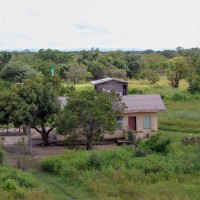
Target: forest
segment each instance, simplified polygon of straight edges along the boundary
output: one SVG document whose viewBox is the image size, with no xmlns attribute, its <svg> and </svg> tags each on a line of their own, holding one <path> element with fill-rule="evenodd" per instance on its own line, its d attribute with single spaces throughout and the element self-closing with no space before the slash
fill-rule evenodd
<svg viewBox="0 0 200 200">
<path fill-rule="evenodd" d="M 126 52 L 120 51 L 102 52 L 97 49 L 92 49 L 88 51 L 85 50 L 77 52 L 64 52 L 57 50 L 46 49 L 48 50 L 41 49 L 37 52 L 30 52 L 26 50 L 22 52 L 0 52 L 0 76 L 1 90 L 5 89 L 13 83 L 20 83 L 29 78 L 37 77 L 41 79 L 49 76 L 53 72 L 58 81 L 68 83 L 74 85 L 81 82 L 109 77 L 124 79 L 147 79 L 152 85 L 159 81 L 162 76 L 166 76 L 171 87 L 175 88 L 179 88 L 179 81 L 184 78 L 189 84 L 189 91 L 193 93 L 199 92 L 200 57 L 200 48 L 183 49 L 182 47 L 177 47 L 176 50 L 169 50 L 157 51 L 149 50 L 138 52 Z M 65 93 L 62 90 L 58 92 Z"/>
</svg>

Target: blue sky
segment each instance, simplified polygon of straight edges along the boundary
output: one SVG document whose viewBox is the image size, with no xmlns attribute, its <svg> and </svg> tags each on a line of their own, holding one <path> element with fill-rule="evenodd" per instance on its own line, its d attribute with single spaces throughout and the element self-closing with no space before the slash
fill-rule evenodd
<svg viewBox="0 0 200 200">
<path fill-rule="evenodd" d="M 181 46 L 185 48 L 200 47 L 200 0 L 16 0 L 0 0 L 0 50 L 11 49 L 44 49 L 48 48 L 55 49 L 91 49 L 92 47 L 103 49 L 152 49 L 156 50 L 165 49 L 172 49 Z"/>
</svg>

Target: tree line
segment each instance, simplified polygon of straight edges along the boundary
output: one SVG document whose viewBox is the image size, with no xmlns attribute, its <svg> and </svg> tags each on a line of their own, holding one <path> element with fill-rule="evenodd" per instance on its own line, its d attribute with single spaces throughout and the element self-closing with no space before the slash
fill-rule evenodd
<svg viewBox="0 0 200 200">
<path fill-rule="evenodd" d="M 41 49 L 36 53 L 27 51 L 25 52 L 0 52 L 0 84 L 2 89 L 11 83 L 22 83 L 26 78 L 37 77 L 43 78 L 49 75 L 49 70 L 53 65 L 55 69 L 55 73 L 62 81 L 66 81 L 75 84 L 79 83 L 81 81 L 110 77 L 126 79 L 147 79 L 153 84 L 160 80 L 160 76 L 166 76 L 169 81 L 169 85 L 174 88 L 178 88 L 180 79 L 186 79 L 190 85 L 189 90 L 192 92 L 199 92 L 200 86 L 199 80 L 200 70 L 200 49 L 198 48 L 184 49 L 178 46 L 176 50 L 169 50 L 159 51 L 147 50 L 139 52 L 123 51 L 118 51 L 102 52 L 97 49 L 92 49 L 88 51 L 85 50 L 77 52 L 65 52 L 57 50 L 46 49 Z"/>
</svg>

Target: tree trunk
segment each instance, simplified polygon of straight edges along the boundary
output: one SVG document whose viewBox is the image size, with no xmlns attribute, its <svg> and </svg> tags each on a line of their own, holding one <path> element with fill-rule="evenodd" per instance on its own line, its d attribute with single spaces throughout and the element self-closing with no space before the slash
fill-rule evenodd
<svg viewBox="0 0 200 200">
<path fill-rule="evenodd" d="M 49 144 L 48 138 L 49 136 L 50 130 L 46 131 L 45 127 L 42 125 L 41 126 L 42 130 L 41 130 L 35 126 L 32 127 L 37 131 L 37 132 L 41 134 L 43 142 L 44 147 L 45 146 L 48 146 Z"/>
<path fill-rule="evenodd" d="M 42 138 L 44 146 L 48 146 L 49 145 L 48 134 L 47 133 L 43 133 L 42 136 Z"/>
<path fill-rule="evenodd" d="M 86 150 L 92 150 L 93 149 L 92 142 L 92 137 L 87 137 L 86 146 Z"/>
<path fill-rule="evenodd" d="M 42 130 L 42 134 L 43 144 L 46 146 L 50 145 L 49 144 L 49 140 L 48 142 L 49 137 L 48 139 L 49 135 L 49 131 L 48 133 L 43 125 L 41 125 Z"/>
<path fill-rule="evenodd" d="M 33 152 L 32 145 L 31 130 L 31 126 L 25 125 L 23 127 L 23 133 L 25 133 L 26 134 L 28 138 L 28 141 L 29 151 L 31 155 Z"/>
<path fill-rule="evenodd" d="M 90 123 L 89 133 L 86 135 L 87 140 L 86 143 L 86 150 L 92 150 L 93 148 L 92 144 L 93 140 L 93 125 L 94 125 L 93 121 L 91 122 Z"/>
<path fill-rule="evenodd" d="M 179 73 L 176 73 L 176 75 L 174 81 L 172 85 L 174 88 L 178 88 L 179 86 L 179 82 L 180 78 L 179 77 Z"/>
</svg>

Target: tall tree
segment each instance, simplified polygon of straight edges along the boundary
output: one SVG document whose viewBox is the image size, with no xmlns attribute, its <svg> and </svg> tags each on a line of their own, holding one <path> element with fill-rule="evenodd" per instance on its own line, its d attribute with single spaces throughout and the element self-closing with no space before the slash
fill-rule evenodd
<svg viewBox="0 0 200 200">
<path fill-rule="evenodd" d="M 55 63 L 57 64 L 61 63 L 65 63 L 69 62 L 72 58 L 70 54 L 66 52 L 61 52 L 63 51 L 49 49 L 45 50 L 44 49 L 40 49 L 38 53 L 37 52 L 35 56 L 38 58 L 47 61 L 45 60 L 50 60 Z"/>
<path fill-rule="evenodd" d="M 68 65 L 68 69 L 65 73 L 66 75 L 66 79 L 74 83 L 74 85 L 78 83 L 80 80 L 84 80 L 86 78 L 87 74 L 87 67 L 85 65 L 76 63 L 71 63 Z"/>
<path fill-rule="evenodd" d="M 86 91 L 81 92 L 69 98 L 67 105 L 64 110 L 64 111 L 59 120 L 60 124 L 58 127 L 58 133 L 65 135 L 72 135 L 78 132 L 81 136 L 81 137 L 86 139 L 86 149 L 91 151 L 92 147 L 92 142 L 96 139 L 100 138 L 104 133 L 109 132 L 113 132 L 117 125 L 116 121 L 116 117 L 120 115 L 125 107 L 121 102 L 121 97 L 115 94 L 111 93 L 98 93 L 95 91 L 90 92 Z"/>
<path fill-rule="evenodd" d="M 29 64 L 21 62 L 22 61 L 12 61 L 5 65 L 3 69 L 1 70 L 0 74 L 0 78 L 2 78 L 4 80 L 12 82 L 21 82 L 27 78 L 29 78 L 33 77 L 37 75 L 37 73 Z"/>
<path fill-rule="evenodd" d="M 185 58 L 183 57 L 175 57 L 169 61 L 168 66 L 166 69 L 166 75 L 169 81 L 169 85 L 174 88 L 178 88 L 179 86 L 179 81 L 182 79 L 186 78 L 189 74 L 189 69 Z"/>
<path fill-rule="evenodd" d="M 4 102 L 5 104 L 5 99 L 11 99 L 6 102 L 5 117 L 2 117 L 2 119 L 7 119 L 11 122 L 17 125 L 25 124 L 33 128 L 42 135 L 43 142 L 44 146 L 49 144 L 48 138 L 49 134 L 56 126 L 55 119 L 57 115 L 60 111 L 60 105 L 57 94 L 54 89 L 51 83 L 36 79 L 32 79 L 24 82 L 24 84 L 17 85 L 13 85 L 10 89 L 9 94 L 5 93 L 5 95 L 0 98 L 0 106 Z M 6 118 L 7 114 L 9 116 Z"/>
</svg>

